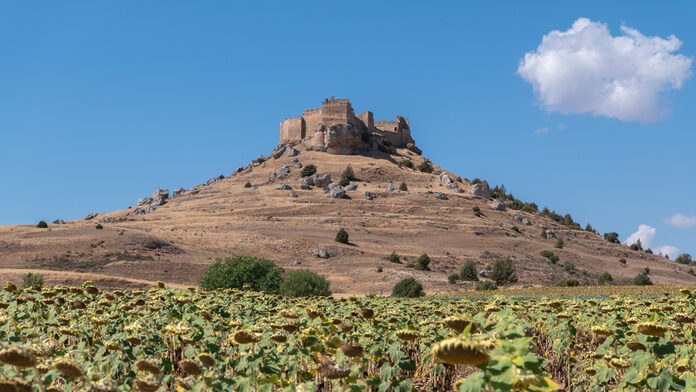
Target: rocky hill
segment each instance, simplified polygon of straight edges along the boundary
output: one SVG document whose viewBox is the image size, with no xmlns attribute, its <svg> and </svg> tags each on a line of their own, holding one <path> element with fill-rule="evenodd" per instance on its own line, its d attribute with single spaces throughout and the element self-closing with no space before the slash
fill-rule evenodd
<svg viewBox="0 0 696 392">
<path fill-rule="evenodd" d="M 388 293 L 398 280 L 411 276 L 418 278 L 429 293 L 473 289 L 473 282 L 448 283 L 448 275 L 458 271 L 467 258 L 475 261 L 479 272 L 498 257 L 513 256 L 519 279 L 515 286 L 551 285 L 570 277 L 584 284 L 596 284 L 598 276 L 607 270 L 617 283 L 627 283 L 647 266 L 655 284 L 694 284 L 696 278 L 687 273 L 689 268 L 663 258 L 609 242 L 597 233 L 570 228 L 538 213 L 513 210 L 491 198 L 487 183 L 474 184 L 419 156 L 417 148 L 397 148 L 380 140 L 367 140 L 359 155 L 340 155 L 316 150 L 308 138 L 279 146 L 269 156 L 262 156 L 226 177 L 218 176 L 190 189 L 158 190 L 131 207 L 116 211 L 95 213 L 79 220 L 53 223 L 42 229 L 33 225 L 0 226 L 0 278 L 16 278 L 28 269 L 42 270 L 49 282 L 70 282 L 84 276 L 108 287 L 141 286 L 157 280 L 182 285 L 195 285 L 206 268 L 217 257 L 243 253 L 272 259 L 287 270 L 306 267 L 328 277 L 336 294 Z M 431 257 L 430 271 L 419 271 L 406 266 L 424 252 Z M 335 184 L 349 165 L 357 178 L 345 186 Z M 348 245 L 333 241 L 338 229 L 345 228 L 351 237 Z M 301 177 L 302 170 L 314 164 L 316 175 Z M 546 249 L 558 256 L 557 263 L 539 254 Z M 401 265 L 387 260 L 392 251 L 400 255 Z M 433 166 L 430 173 L 419 170 L 420 165 Z M 557 238 L 563 239 L 563 249 L 556 248 Z M 408 190 L 398 190 L 403 182 Z"/>
</svg>

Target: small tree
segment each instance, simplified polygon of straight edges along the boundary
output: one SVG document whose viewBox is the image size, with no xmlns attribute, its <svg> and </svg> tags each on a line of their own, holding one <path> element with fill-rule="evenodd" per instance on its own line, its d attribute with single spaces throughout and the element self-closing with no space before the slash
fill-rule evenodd
<svg viewBox="0 0 696 392">
<path fill-rule="evenodd" d="M 563 263 L 563 268 L 569 273 L 571 273 L 575 271 L 575 265 L 571 262 L 567 261 Z"/>
<path fill-rule="evenodd" d="M 416 261 L 416 269 L 419 270 L 430 270 L 429 265 L 431 261 L 430 257 L 427 254 L 423 253 L 425 254 L 420 255 Z"/>
<path fill-rule="evenodd" d="M 99 230 L 103 229 L 103 225 L 102 225 L 99 223 L 97 223 L 95 227 L 95 229 L 99 229 Z"/>
<path fill-rule="evenodd" d="M 29 273 L 27 273 L 22 276 L 23 283 L 22 287 L 25 288 L 33 287 L 34 285 L 43 286 L 44 283 L 43 276 L 39 274 Z"/>
<path fill-rule="evenodd" d="M 642 245 L 642 243 L 640 239 L 638 239 L 635 243 L 630 245 L 629 248 L 632 250 L 637 251 L 641 251 L 643 250 Z"/>
<path fill-rule="evenodd" d="M 420 165 L 418 165 L 417 169 L 422 172 L 427 173 L 432 173 L 434 169 L 432 165 L 428 160 L 424 160 Z"/>
<path fill-rule="evenodd" d="M 328 280 L 312 271 L 306 270 L 298 270 L 288 273 L 282 280 L 279 287 L 279 293 L 284 296 L 289 297 L 329 296 L 331 295 L 330 284 Z"/>
<path fill-rule="evenodd" d="M 611 275 L 606 271 L 599 276 L 598 281 L 599 284 L 602 285 L 606 282 L 610 282 L 614 280 L 613 279 Z"/>
<path fill-rule="evenodd" d="M 604 239 L 611 243 L 615 243 L 619 244 L 620 242 L 618 233 L 614 232 L 604 233 Z"/>
<path fill-rule="evenodd" d="M 48 224 L 44 221 L 42 220 L 35 226 L 38 228 L 48 228 Z"/>
<path fill-rule="evenodd" d="M 651 285 L 653 284 L 651 280 L 648 275 L 644 272 L 641 272 L 634 277 L 632 281 L 634 285 L 642 286 L 647 285 Z"/>
<path fill-rule="evenodd" d="M 513 283 L 517 282 L 518 278 L 515 271 L 514 262 L 510 256 L 503 258 L 499 258 L 495 260 L 492 266 L 490 274 L 490 278 L 495 281 L 497 285 L 504 285 Z"/>
<path fill-rule="evenodd" d="M 559 237 L 556 242 L 555 247 L 555 248 L 562 249 L 564 247 L 564 243 L 563 239 Z"/>
<path fill-rule="evenodd" d="M 305 177 L 310 176 L 316 173 L 317 171 L 317 167 L 313 164 L 309 164 L 305 166 L 304 166 L 300 173 L 301 177 Z"/>
<path fill-rule="evenodd" d="M 618 262 L 625 265 L 627 262 L 625 258 L 622 258 L 618 259 Z"/>
<path fill-rule="evenodd" d="M 473 260 L 467 259 L 462 267 L 461 267 L 459 276 L 461 280 L 470 281 L 479 281 L 476 269 L 476 265 Z"/>
<path fill-rule="evenodd" d="M 399 190 L 402 191 L 408 191 L 408 187 L 406 183 L 405 182 L 401 182 L 401 184 L 399 186 Z"/>
<path fill-rule="evenodd" d="M 416 298 L 420 297 L 424 295 L 423 287 L 418 281 L 413 278 L 405 278 L 398 283 L 394 286 L 391 295 L 395 297 Z"/>
<path fill-rule="evenodd" d="M 349 235 L 347 232 L 344 228 L 340 228 L 336 235 L 335 240 L 335 241 L 340 243 L 347 244 L 349 243 Z"/>
<path fill-rule="evenodd" d="M 549 238 L 548 237 L 547 231 L 546 230 L 542 230 L 540 236 L 545 239 Z"/>
<path fill-rule="evenodd" d="M 476 291 L 486 291 L 497 290 L 498 288 L 496 284 L 492 281 L 486 280 L 478 283 L 477 284 L 475 288 Z"/>
<path fill-rule="evenodd" d="M 344 186 L 349 185 L 351 181 L 357 180 L 356 179 L 352 168 L 349 164 L 344 170 L 341 175 L 339 182 L 339 185 Z"/>
<path fill-rule="evenodd" d="M 555 254 L 551 251 L 547 250 L 542 250 L 540 253 L 541 256 L 547 258 L 549 258 L 553 256 Z"/>
<path fill-rule="evenodd" d="M 569 278 L 568 279 L 564 279 L 558 282 L 555 286 L 560 287 L 575 287 L 579 286 L 579 282 L 575 279 Z"/>
<path fill-rule="evenodd" d="M 242 289 L 246 284 L 256 291 L 263 291 L 271 293 L 277 293 L 279 289 L 283 270 L 270 260 L 250 256 L 238 255 L 233 257 L 221 258 L 217 258 L 215 263 L 210 266 L 201 279 L 200 284 L 201 288 L 208 290 L 214 290 L 219 288 L 238 289 Z"/>
<path fill-rule="evenodd" d="M 448 281 L 451 285 L 452 284 L 456 283 L 459 278 L 459 275 L 456 273 L 452 273 L 448 275 Z"/>
<path fill-rule="evenodd" d="M 394 250 L 391 255 L 388 258 L 389 261 L 393 263 L 401 263 L 400 258 L 400 257 Z"/>
<path fill-rule="evenodd" d="M 687 265 L 692 263 L 692 258 L 690 254 L 686 253 L 682 254 L 680 254 L 676 257 L 674 261 L 681 264 L 685 264 Z"/>
<path fill-rule="evenodd" d="M 409 159 L 404 159 L 400 161 L 400 166 L 406 167 L 412 169 L 414 168 L 414 166 L 413 162 Z"/>
<path fill-rule="evenodd" d="M 245 188 L 251 188 L 252 186 L 252 185 L 248 180 L 244 185 Z"/>
</svg>

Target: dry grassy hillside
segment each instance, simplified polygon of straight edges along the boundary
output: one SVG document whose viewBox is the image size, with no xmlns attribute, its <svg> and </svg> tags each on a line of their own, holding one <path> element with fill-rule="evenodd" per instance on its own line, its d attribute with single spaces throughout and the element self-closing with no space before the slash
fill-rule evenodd
<svg viewBox="0 0 696 392">
<path fill-rule="evenodd" d="M 397 280 L 412 276 L 423 282 L 428 293 L 471 289 L 472 283 L 448 284 L 447 275 L 458 270 L 467 258 L 475 260 L 480 270 L 497 256 L 514 256 L 519 277 L 518 286 L 552 285 L 565 278 L 574 278 L 583 283 L 596 284 L 598 274 L 609 271 L 616 281 L 626 283 L 648 265 L 655 284 L 694 284 L 696 279 L 687 273 L 688 268 L 660 257 L 630 250 L 625 246 L 608 243 L 597 234 L 569 229 L 537 214 L 522 213 L 532 224 L 524 225 L 513 218 L 511 209 L 505 212 L 492 210 L 488 201 L 469 194 L 469 183 L 464 179 L 460 185 L 467 193 L 459 193 L 439 183 L 437 176 L 398 166 L 397 162 L 408 157 L 417 165 L 424 159 L 408 150 L 398 150 L 397 156 L 376 152 L 367 156 L 349 156 L 310 151 L 299 145 L 300 154 L 296 157 L 282 156 L 208 186 L 195 187 L 199 192 L 193 195 L 190 189 L 146 215 L 135 215 L 132 208 L 101 214 L 91 220 L 82 219 L 61 224 L 50 224 L 48 230 L 26 225 L 0 226 L 0 277 L 16 278 L 23 268 L 51 270 L 50 281 L 69 281 L 80 277 L 97 278 L 105 286 L 143 285 L 156 280 L 185 285 L 195 285 L 205 269 L 217 257 L 235 254 L 249 254 L 273 259 L 285 269 L 306 268 L 327 276 L 335 293 L 389 292 Z M 315 164 L 320 174 L 329 173 L 336 181 L 349 163 L 359 180 L 357 190 L 347 192 L 351 199 L 332 199 L 320 188 L 301 190 L 300 169 L 292 168 L 295 157 L 304 165 Z M 432 257 L 431 271 L 415 271 L 404 266 L 425 252 Z M 563 249 L 554 249 L 555 240 L 541 238 L 539 223 L 555 231 L 566 243 Z M 335 233 L 342 226 L 349 232 L 351 245 L 334 242 Z M 267 181 L 283 165 L 290 165 L 289 178 Z M 398 186 L 402 181 L 408 185 L 408 192 L 391 193 L 385 190 L 390 183 Z M 538 254 L 543 250 L 551 250 L 561 258 L 555 265 Z M 103 224 L 103 230 L 95 230 L 95 224 L 105 216 L 124 221 Z M 312 257 L 314 249 L 324 249 L 332 255 L 328 260 Z M 390 263 L 387 258 L 393 250 L 403 257 L 404 264 Z M 561 265 L 567 261 L 574 263 L 577 271 L 569 274 Z M 290 191 L 277 189 L 282 182 L 291 186 L 298 197 L 290 197 Z M 374 193 L 377 197 L 370 201 L 363 196 L 365 190 Z M 435 192 L 447 193 L 448 200 L 436 199 Z M 476 218 L 472 209 L 476 205 L 483 215 Z M 617 262 L 619 258 L 628 259 L 626 266 Z M 514 224 L 520 229 L 519 233 L 510 229 Z M 62 277 L 58 271 L 73 271 Z M 249 181 L 254 187 L 243 187 Z"/>
</svg>

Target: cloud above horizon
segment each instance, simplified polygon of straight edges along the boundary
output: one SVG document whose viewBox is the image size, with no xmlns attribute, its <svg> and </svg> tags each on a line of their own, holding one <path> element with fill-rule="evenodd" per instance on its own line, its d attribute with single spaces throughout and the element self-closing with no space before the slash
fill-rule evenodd
<svg viewBox="0 0 696 392">
<path fill-rule="evenodd" d="M 674 34 L 666 38 L 646 36 L 636 29 L 621 25 L 622 35 L 612 36 L 606 24 L 592 21 L 586 18 L 578 18 L 567 31 L 554 30 L 545 35 L 536 51 L 528 52 L 520 62 L 517 72 L 523 79 L 531 84 L 543 107 L 549 111 L 570 114 L 590 113 L 596 116 L 615 118 L 624 121 L 636 121 L 649 122 L 658 120 L 669 110 L 660 103 L 660 93 L 672 89 L 679 89 L 691 75 L 691 66 L 693 59 L 680 54 L 674 54 L 683 44 Z"/>
<path fill-rule="evenodd" d="M 696 216 L 685 216 L 680 213 L 677 213 L 672 216 L 664 220 L 664 223 L 678 228 L 691 228 L 696 227 Z"/>
<path fill-rule="evenodd" d="M 647 249 L 652 247 L 652 242 L 656 234 L 656 229 L 648 225 L 641 224 L 636 232 L 632 233 L 623 244 L 630 245 L 635 244 L 640 239 L 643 249 Z M 670 245 L 664 245 L 660 246 L 658 245 L 653 251 L 657 254 L 668 255 L 672 259 L 678 255 L 679 249 Z"/>
</svg>

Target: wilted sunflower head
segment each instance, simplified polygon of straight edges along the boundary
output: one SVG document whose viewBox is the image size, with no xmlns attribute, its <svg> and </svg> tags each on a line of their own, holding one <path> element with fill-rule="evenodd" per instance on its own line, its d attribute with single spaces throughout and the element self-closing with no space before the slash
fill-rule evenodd
<svg viewBox="0 0 696 392">
<path fill-rule="evenodd" d="M 341 344 L 340 349 L 345 355 L 352 358 L 361 357 L 364 351 L 363 346 L 358 343 L 344 342 L 346 343 Z"/>
<path fill-rule="evenodd" d="M 139 370 L 151 373 L 156 375 L 161 373 L 161 369 L 152 361 L 145 359 L 138 359 L 135 363 L 135 365 Z"/>
<path fill-rule="evenodd" d="M 74 378 L 81 378 L 84 374 L 81 367 L 78 362 L 70 358 L 64 357 L 54 361 L 53 366 L 61 373 L 66 376 Z"/>
<path fill-rule="evenodd" d="M 213 356 L 207 353 L 201 353 L 196 356 L 197 360 L 202 364 L 207 367 L 214 367 L 216 362 Z"/>
<path fill-rule="evenodd" d="M 136 386 L 140 392 L 155 392 L 160 387 L 159 382 L 149 377 L 147 379 L 141 378 L 136 379 L 134 382 Z"/>
<path fill-rule="evenodd" d="M 413 330 L 403 329 L 395 332 L 395 335 L 401 340 L 408 341 L 412 341 L 417 339 L 421 336 L 419 332 Z"/>
<path fill-rule="evenodd" d="M 255 343 L 260 341 L 261 337 L 260 335 L 244 330 L 239 330 L 234 333 L 232 338 L 235 343 L 240 344 L 244 344 Z"/>
<path fill-rule="evenodd" d="M 666 326 L 662 325 L 652 322 L 640 322 L 637 326 L 637 330 L 641 333 L 645 335 L 652 336 L 662 336 L 670 329 Z"/>
<path fill-rule="evenodd" d="M 449 316 L 444 319 L 443 322 L 446 326 L 453 329 L 459 333 L 462 333 L 467 326 L 471 325 L 470 332 L 474 334 L 477 330 L 477 326 L 476 321 L 470 318 L 461 316 Z"/>
<path fill-rule="evenodd" d="M 454 337 L 455 338 L 448 338 L 440 342 L 434 344 L 431 349 L 432 354 L 438 359 L 451 364 L 457 364 L 478 365 L 489 360 L 489 356 L 485 348 L 478 343 L 471 340 Z"/>
<path fill-rule="evenodd" d="M 179 365 L 182 371 L 189 375 L 196 376 L 200 375 L 203 372 L 201 367 L 196 361 L 189 359 L 185 359 L 181 361 L 180 360 Z"/>
<path fill-rule="evenodd" d="M 606 337 L 614 335 L 614 331 L 611 329 L 605 326 L 592 326 L 591 329 L 592 333 L 599 336 L 604 336 Z"/>
<path fill-rule="evenodd" d="M 10 281 L 7 281 L 4 289 L 5 291 L 10 293 L 14 292 L 18 290 L 18 288 L 16 284 Z"/>
<path fill-rule="evenodd" d="M 14 346 L 0 350 L 0 362 L 21 368 L 36 367 L 37 361 L 35 354 L 31 349 L 22 346 L 12 345 Z"/>
</svg>

